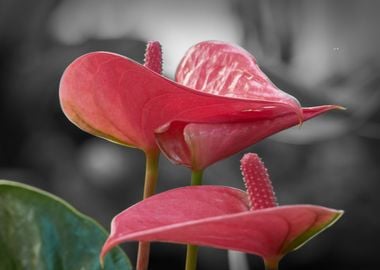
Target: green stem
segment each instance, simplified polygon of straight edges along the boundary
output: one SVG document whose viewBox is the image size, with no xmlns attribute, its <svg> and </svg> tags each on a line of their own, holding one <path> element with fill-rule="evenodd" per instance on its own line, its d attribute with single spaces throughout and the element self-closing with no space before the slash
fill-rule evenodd
<svg viewBox="0 0 380 270">
<path fill-rule="evenodd" d="M 144 189 L 143 200 L 155 193 L 155 190 L 157 181 L 158 173 L 159 151 L 155 149 L 155 151 L 146 152 L 146 161 L 145 178 Z M 150 244 L 149 242 L 139 242 L 138 252 L 137 257 L 136 270 L 147 270 L 149 262 Z"/>
<path fill-rule="evenodd" d="M 268 260 L 264 259 L 265 270 L 278 270 L 279 262 L 279 260 L 277 259 L 272 260 Z"/>
<path fill-rule="evenodd" d="M 197 265 L 198 246 L 191 245 L 187 245 L 186 261 L 185 270 L 195 270 Z M 200 171 L 192 171 L 191 180 L 191 185 L 193 186 L 198 185 L 202 185 L 202 180 L 203 172 L 202 170 Z"/>
<path fill-rule="evenodd" d="M 191 185 L 193 186 L 198 185 L 202 185 L 203 170 L 202 172 L 202 170 L 198 171 L 192 171 L 191 180 Z"/>
<path fill-rule="evenodd" d="M 145 177 L 144 190 L 143 199 L 145 199 L 148 197 L 152 196 L 155 192 L 155 190 L 157 182 L 158 174 L 158 170 L 159 156 L 160 152 L 157 150 L 158 151 L 154 151 L 146 153 L 146 164 Z"/>
<path fill-rule="evenodd" d="M 198 246 L 191 245 L 187 245 L 186 262 L 185 270 L 195 270 L 197 265 Z"/>
</svg>

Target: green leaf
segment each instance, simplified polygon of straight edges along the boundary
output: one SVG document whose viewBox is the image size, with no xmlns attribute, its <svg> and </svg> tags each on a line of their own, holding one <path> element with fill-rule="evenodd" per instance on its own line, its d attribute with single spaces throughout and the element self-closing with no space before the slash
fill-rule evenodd
<svg viewBox="0 0 380 270">
<path fill-rule="evenodd" d="M 41 190 L 22 184 L 10 181 L 0 180 L 0 270 L 72 270 L 94 270 L 101 269 L 99 261 L 99 252 L 108 235 L 106 231 L 92 219 L 80 213 L 63 200 Z M 120 248 L 114 248 L 105 260 L 104 269 L 109 270 L 114 269 L 123 270 L 132 269 L 129 260 Z"/>
</svg>

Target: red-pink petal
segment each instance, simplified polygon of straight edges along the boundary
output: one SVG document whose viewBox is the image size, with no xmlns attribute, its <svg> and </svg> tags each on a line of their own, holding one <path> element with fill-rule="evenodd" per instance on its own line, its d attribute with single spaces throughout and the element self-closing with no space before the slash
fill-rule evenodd
<svg viewBox="0 0 380 270">
<path fill-rule="evenodd" d="M 287 113 L 301 114 L 299 106 L 294 101 L 271 99 L 250 100 L 222 97 L 196 91 L 174 82 L 125 57 L 111 53 L 103 52 L 96 52 L 82 56 L 69 65 L 62 77 L 60 85 L 60 97 L 61 105 L 68 118 L 82 129 L 97 136 L 102 137 L 115 142 L 132 146 L 148 151 L 156 148 L 154 130 L 170 122 L 177 121 L 196 123 L 212 123 L 244 121 L 256 118 L 254 110 L 262 110 L 262 117 Z M 269 110 L 267 106 L 273 106 Z"/>
<path fill-rule="evenodd" d="M 225 249 L 231 249 L 259 255 L 265 258 L 280 258 L 287 252 L 293 250 L 330 225 L 341 215 L 341 211 L 310 205 L 299 205 L 269 208 L 263 210 L 249 211 L 245 192 L 231 188 L 214 186 L 202 186 L 200 187 L 186 187 L 168 191 L 149 198 L 129 208 L 114 218 L 111 229 L 111 234 L 105 244 L 101 254 L 102 258 L 113 247 L 125 241 L 157 241 L 208 246 Z M 309 233 L 308 237 L 304 237 L 303 241 L 292 246 L 293 242 Z"/>
<path fill-rule="evenodd" d="M 219 41 L 204 41 L 195 45 L 188 50 L 177 69 L 176 74 L 176 81 L 186 86 L 200 91 L 223 96 L 235 97 L 258 100 L 267 100 L 297 104 L 299 105 L 298 101 L 292 96 L 278 89 L 260 69 L 257 64 L 255 58 L 249 53 L 240 47 L 227 43 Z"/>
<path fill-rule="evenodd" d="M 329 105 L 309 108 L 303 108 L 298 117 L 286 110 L 281 113 L 273 114 L 267 113 L 276 107 L 269 106 L 251 111 L 255 116 L 250 119 L 246 119 L 232 123 L 188 123 L 172 122 L 156 130 L 157 142 L 163 152 L 172 162 L 190 167 L 196 170 L 201 170 L 217 161 L 225 158 L 273 134 L 300 123 L 332 109 L 338 108 L 338 106 Z M 222 96 L 235 97 L 258 101 L 263 100 L 291 104 L 295 107 L 299 106 L 298 100 L 278 89 L 259 68 L 254 57 L 242 48 L 231 44 L 217 41 L 206 41 L 197 44 L 188 50 L 177 69 L 176 80 L 180 83 L 204 93 L 210 93 Z"/>
<path fill-rule="evenodd" d="M 216 124 L 202 123 L 191 123 L 175 122 L 160 129 L 156 132 L 157 141 L 162 151 L 172 162 L 190 167 L 197 170 L 200 170 L 218 161 L 242 150 L 249 146 L 254 144 L 269 136 L 299 123 L 297 116 L 291 113 L 265 118 L 258 113 L 257 118 L 249 121 L 230 123 L 220 123 Z M 303 108 L 303 121 L 306 121 L 323 113 L 340 107 L 331 105 L 320 106 L 307 108 Z"/>
</svg>

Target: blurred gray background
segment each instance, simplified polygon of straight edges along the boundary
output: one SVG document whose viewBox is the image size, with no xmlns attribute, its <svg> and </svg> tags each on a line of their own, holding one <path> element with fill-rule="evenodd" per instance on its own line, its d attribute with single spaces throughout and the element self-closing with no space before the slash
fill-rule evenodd
<svg viewBox="0 0 380 270">
<path fill-rule="evenodd" d="M 232 42 L 240 45 L 255 55 L 261 67 L 279 88 L 297 97 L 303 105 L 338 104 L 349 108 L 344 112 L 333 112 L 265 140 L 245 151 L 257 152 L 263 159 L 269 169 L 280 204 L 310 203 L 345 210 L 345 215 L 337 224 L 299 250 L 287 256 L 281 263 L 281 269 L 373 269 L 380 261 L 377 250 L 380 242 L 380 195 L 378 156 L 380 152 L 380 35 L 380 1 L 328 0 L 319 1 L 305 0 L 280 1 L 236 0 L 171 1 L 167 0 L 42 0 L 36 1 L 0 0 L 0 178 L 24 182 L 47 190 L 65 199 L 83 212 L 95 218 L 108 228 L 112 216 L 141 199 L 144 174 L 144 155 L 137 150 L 122 147 L 88 135 L 73 126 L 61 112 L 58 97 L 59 79 L 65 67 L 78 56 L 90 51 L 105 50 L 119 53 L 142 62 L 146 40 L 159 40 L 163 45 L 165 75 L 172 78 L 180 58 L 190 46 L 200 41 L 214 39 Z M 227 185 L 243 188 L 238 163 L 243 153 L 239 153 L 208 168 L 205 174 L 205 184 Z M 185 246 L 156 243 L 152 247 L 151 269 L 183 269 Z M 158 192 L 189 184 L 190 172 L 161 158 Z M 228 269 L 226 251 L 201 247 L 199 269 Z M 250 269 L 263 269 L 262 263 L 257 257 L 249 255 Z M 128 243 L 123 246 L 134 263 L 136 243 Z"/>
</svg>

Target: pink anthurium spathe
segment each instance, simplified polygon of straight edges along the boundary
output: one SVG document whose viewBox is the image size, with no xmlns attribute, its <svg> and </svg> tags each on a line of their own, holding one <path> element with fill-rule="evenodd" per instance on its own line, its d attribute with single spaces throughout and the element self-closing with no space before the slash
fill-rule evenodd
<svg viewBox="0 0 380 270">
<path fill-rule="evenodd" d="M 170 159 L 198 170 L 249 145 L 241 145 L 232 140 L 242 140 L 243 135 L 231 135 L 231 142 L 222 144 L 212 156 L 200 158 L 204 153 L 196 154 L 188 152 L 205 144 L 193 139 L 200 132 L 195 124 L 207 125 L 211 124 L 222 124 L 220 127 L 216 125 L 214 134 L 221 130 L 232 133 L 230 128 L 225 131 L 225 123 L 240 125 L 245 123 L 263 121 L 267 122 L 285 117 L 283 121 L 266 129 L 260 136 L 251 133 L 250 143 L 254 142 L 273 133 L 306 120 L 337 106 L 326 106 L 314 108 L 308 113 L 304 113 L 296 99 L 274 87 L 262 87 L 262 78 L 250 77 L 252 81 L 248 88 L 249 92 L 255 93 L 254 96 L 224 95 L 219 94 L 217 90 L 200 92 L 197 88 L 186 87 L 187 81 L 176 83 L 160 75 L 161 67 L 160 51 L 155 50 L 147 52 L 149 63 L 141 65 L 126 57 L 108 52 L 95 52 L 84 55 L 73 61 L 66 69 L 61 79 L 59 95 L 62 108 L 67 117 L 80 128 L 92 134 L 114 142 L 138 148 L 146 152 L 157 151 L 158 147 L 156 143 L 155 132 L 160 145 Z M 233 68 L 226 66 L 226 74 L 228 75 Z M 188 147 L 185 140 L 190 142 L 194 147 Z M 182 131 L 186 126 L 186 132 Z"/>
<path fill-rule="evenodd" d="M 284 94 L 282 99 L 272 100 L 271 96 L 277 96 L 276 92 L 270 95 L 266 92 L 262 94 L 260 99 L 252 100 L 230 97 L 225 97 L 197 91 L 172 81 L 151 70 L 150 65 L 144 66 L 126 57 L 108 52 L 94 52 L 82 56 L 72 62 L 66 69 L 61 79 L 59 92 L 61 105 L 64 112 L 71 121 L 82 129 L 97 136 L 122 144 L 139 148 L 147 152 L 157 149 L 154 134 L 155 130 L 172 122 L 179 121 L 185 123 L 217 123 L 247 121 L 258 117 L 254 111 L 260 111 L 259 115 L 282 115 L 286 113 L 291 113 L 301 118 L 302 112 L 297 101 L 290 96 Z"/>
<path fill-rule="evenodd" d="M 166 156 L 175 163 L 181 164 L 190 167 L 194 170 L 201 170 L 215 162 L 231 155 L 275 133 L 310 119 L 330 110 L 340 108 L 339 106 L 329 105 L 305 108 L 300 108 L 301 112 L 297 115 L 290 111 L 284 110 L 281 114 L 270 112 L 276 109 L 278 103 L 295 101 L 295 99 L 277 88 L 259 68 L 254 57 L 243 49 L 227 43 L 215 41 L 206 41 L 195 45 L 186 53 L 177 70 L 176 81 L 181 84 L 204 93 L 208 93 L 220 96 L 250 100 L 259 103 L 265 101 L 274 102 L 262 107 L 251 110 L 255 117 L 243 119 L 239 121 L 219 123 L 186 123 L 179 121 L 172 122 L 158 129 L 156 137 L 161 149 Z"/>
<path fill-rule="evenodd" d="M 180 188 L 161 193 L 145 200 L 127 209 L 115 217 L 112 222 L 110 235 L 103 247 L 101 254 L 101 259 L 113 247 L 126 241 L 157 241 L 208 246 L 225 249 L 230 249 L 258 255 L 263 257 L 268 269 L 277 269 L 278 262 L 285 254 L 298 248 L 317 234 L 333 224 L 344 212 L 319 206 L 307 205 L 278 206 L 270 181 L 265 168 L 258 156 L 254 154 L 246 154 L 242 160 L 242 171 L 247 188 L 247 192 L 229 187 L 217 186 L 195 186 Z"/>
</svg>

